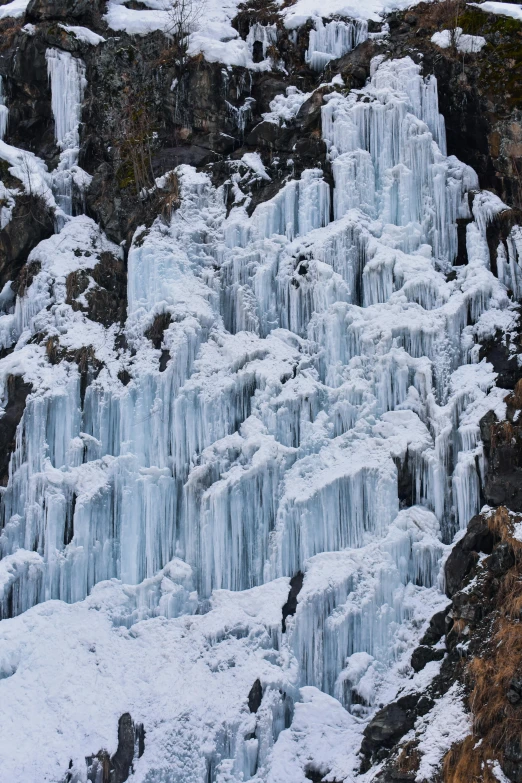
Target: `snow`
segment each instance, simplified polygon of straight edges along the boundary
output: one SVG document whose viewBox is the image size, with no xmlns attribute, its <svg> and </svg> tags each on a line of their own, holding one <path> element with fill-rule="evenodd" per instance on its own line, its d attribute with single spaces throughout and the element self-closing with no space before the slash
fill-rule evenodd
<svg viewBox="0 0 522 783">
<path fill-rule="evenodd" d="M 67 32 L 72 33 L 76 38 L 78 40 L 95 46 L 106 41 L 106 39 L 88 28 L 80 26 L 75 26 L 60 24 L 59 26 Z"/>
<path fill-rule="evenodd" d="M 30 0 L 13 0 L 0 7 L 0 20 L 8 17 L 19 18 L 24 16 L 26 10 Z"/>
<path fill-rule="evenodd" d="M 421 736 L 417 749 L 422 756 L 416 778 L 418 782 L 431 779 L 433 775 L 438 768 L 443 757 L 453 744 L 462 741 L 471 731 L 471 718 L 464 706 L 465 693 L 459 683 L 454 683 L 444 696 L 439 699 L 429 713 L 417 721 L 415 728 Z"/>
<path fill-rule="evenodd" d="M 346 2 L 346 0 L 329 0 L 326 7 L 317 0 L 296 0 L 298 1 L 284 10 L 285 24 L 287 28 L 292 29 L 305 24 L 311 18 L 320 18 L 338 16 L 355 19 L 380 21 L 382 15 L 388 11 L 405 9 L 411 7 L 411 0 L 362 0 L 355 2 Z"/>
<path fill-rule="evenodd" d="M 127 8 L 123 4 L 123 0 L 109 0 L 106 13 L 104 19 L 111 30 L 120 31 L 124 31 L 131 35 L 136 35 L 143 36 L 156 31 L 165 31 L 168 24 L 169 18 L 167 12 L 163 10 L 135 10 Z"/>
<path fill-rule="evenodd" d="M 518 4 L 497 2 L 494 0 L 487 0 L 486 2 L 480 3 L 469 3 L 469 5 L 473 5 L 488 13 L 496 14 L 510 17 L 520 21 L 522 21 L 522 6 Z"/>
<path fill-rule="evenodd" d="M 51 208 L 55 206 L 55 202 L 51 187 L 51 177 L 48 172 L 46 164 L 33 153 L 23 150 L 18 149 L 0 140 L 0 159 L 5 160 L 9 165 L 9 172 L 23 183 L 25 190 L 30 193 L 41 196 Z"/>
<path fill-rule="evenodd" d="M 265 167 L 260 157 L 259 153 L 245 153 L 241 160 L 260 178 L 268 181 L 270 178 L 266 171 Z"/>
<path fill-rule="evenodd" d="M 305 93 L 293 86 L 287 88 L 286 95 L 277 95 L 270 103 L 270 112 L 262 114 L 264 121 L 276 124 L 285 124 L 295 118 L 301 107 L 306 100 L 311 97 L 311 93 Z"/>
<path fill-rule="evenodd" d="M 513 538 L 514 538 L 519 541 L 522 541 L 522 522 L 519 522 L 514 524 L 513 534 Z"/>
<path fill-rule="evenodd" d="M 430 40 L 440 48 L 448 48 L 454 44 L 459 52 L 466 53 L 478 53 L 486 44 L 486 39 L 481 36 L 476 36 L 464 34 L 462 28 L 457 27 L 453 30 L 444 30 L 433 34 Z"/>
<path fill-rule="evenodd" d="M 114 625 L 103 602 L 98 599 L 98 589 L 88 600 L 71 606 L 55 601 L 38 606 L 16 619 L 3 622 L 0 631 L 2 649 L 0 686 L 3 704 L 18 704 L 17 714 L 8 719 L 5 710 L 0 718 L 3 732 L 2 771 L 8 780 L 54 781 L 73 764 L 73 771 L 85 769 L 85 757 L 104 749 L 114 754 L 117 743 L 116 727 L 120 715 L 129 710 L 133 719 L 147 726 L 145 754 L 137 763 L 133 781 L 145 781 L 169 765 L 170 781 L 200 780 L 211 760 L 217 765 L 229 744 L 238 746 L 238 771 L 249 762 L 244 735 L 256 728 L 256 720 L 248 711 L 245 698 L 258 675 L 272 706 L 257 722 L 268 747 L 258 749 L 261 757 L 270 749 L 273 714 L 282 701 L 279 688 L 292 690 L 292 671 L 281 656 L 267 656 L 273 615 L 280 612 L 288 591 L 288 580 L 284 580 L 240 595 L 218 595 L 209 614 L 168 620 L 161 617 L 133 625 L 131 629 Z M 36 712 L 32 695 L 41 687 L 49 696 Z M 53 734 L 53 747 L 42 747 L 38 739 Z M 123 586 L 99 585 L 121 593 Z M 99 710 L 101 693 L 107 709 Z M 77 672 L 82 671 L 81 688 L 77 680 Z M 37 756 L 30 749 L 39 746 Z"/>
</svg>

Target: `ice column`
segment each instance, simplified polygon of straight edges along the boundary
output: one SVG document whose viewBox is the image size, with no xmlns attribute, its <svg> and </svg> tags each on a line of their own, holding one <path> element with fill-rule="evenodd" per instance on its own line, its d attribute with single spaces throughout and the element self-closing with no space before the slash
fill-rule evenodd
<svg viewBox="0 0 522 783">
<path fill-rule="evenodd" d="M 73 185 L 75 181 L 74 172 L 78 159 L 79 149 L 79 126 L 81 118 L 81 106 L 86 85 L 85 66 L 81 59 L 73 57 L 70 53 L 50 48 L 46 53 L 46 57 L 52 95 L 52 107 L 55 124 L 55 136 L 57 144 L 61 151 L 59 166 L 54 176 L 54 188 L 56 201 L 66 215 L 72 215 Z"/>
</svg>

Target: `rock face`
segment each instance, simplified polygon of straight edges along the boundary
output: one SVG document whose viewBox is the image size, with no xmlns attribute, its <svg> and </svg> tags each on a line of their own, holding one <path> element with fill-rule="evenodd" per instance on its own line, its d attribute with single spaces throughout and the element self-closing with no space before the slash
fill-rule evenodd
<svg viewBox="0 0 522 783">
<path fill-rule="evenodd" d="M 11 455 L 14 449 L 16 432 L 24 411 L 27 398 L 31 390 L 31 385 L 27 383 L 19 376 L 9 376 L 7 383 L 7 403 L 4 414 L 0 419 L 0 483 L 3 487 L 7 484 L 9 472 L 9 466 Z"/>
<path fill-rule="evenodd" d="M 483 420 L 484 441 L 488 462 L 488 471 L 485 486 L 485 498 L 490 505 L 505 505 L 513 511 L 522 511 L 522 498 L 520 481 L 522 476 L 522 430 L 519 421 L 519 414 L 522 404 L 522 384 L 518 381 L 513 392 L 506 398 L 507 410 L 507 419 L 500 422 L 490 416 L 487 420 Z"/>
<path fill-rule="evenodd" d="M 364 731 L 364 738 L 360 749 L 364 755 L 380 760 L 387 750 L 393 747 L 406 733 L 412 729 L 419 714 L 417 707 L 419 699 L 419 694 L 413 694 L 404 697 L 382 708 L 372 719 Z"/>
</svg>

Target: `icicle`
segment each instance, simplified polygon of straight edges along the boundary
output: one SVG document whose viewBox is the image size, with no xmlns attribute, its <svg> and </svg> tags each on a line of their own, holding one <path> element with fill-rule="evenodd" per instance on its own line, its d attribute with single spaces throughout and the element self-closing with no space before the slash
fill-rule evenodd
<svg viewBox="0 0 522 783">
<path fill-rule="evenodd" d="M 5 96 L 3 90 L 3 78 L 0 74 L 0 141 L 3 140 L 7 129 L 8 121 L 8 109 L 6 105 Z"/>
<path fill-rule="evenodd" d="M 255 22 L 257 23 L 252 24 L 247 35 L 246 42 L 249 47 L 251 55 L 254 56 L 255 43 L 261 44 L 260 48 L 263 61 L 266 57 L 267 51 L 270 46 L 274 46 L 277 42 L 277 29 L 276 25 L 265 25 Z"/>
</svg>

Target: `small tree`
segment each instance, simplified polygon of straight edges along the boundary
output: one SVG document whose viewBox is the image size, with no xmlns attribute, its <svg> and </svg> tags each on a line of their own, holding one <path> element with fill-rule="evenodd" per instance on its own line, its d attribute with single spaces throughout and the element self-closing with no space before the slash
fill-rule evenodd
<svg viewBox="0 0 522 783">
<path fill-rule="evenodd" d="M 167 10 L 168 20 L 166 28 L 166 32 L 172 39 L 173 44 L 176 48 L 178 52 L 178 58 L 181 65 L 186 62 L 189 43 L 189 35 L 196 29 L 205 9 L 205 0 L 171 0 L 170 4 Z"/>
</svg>

